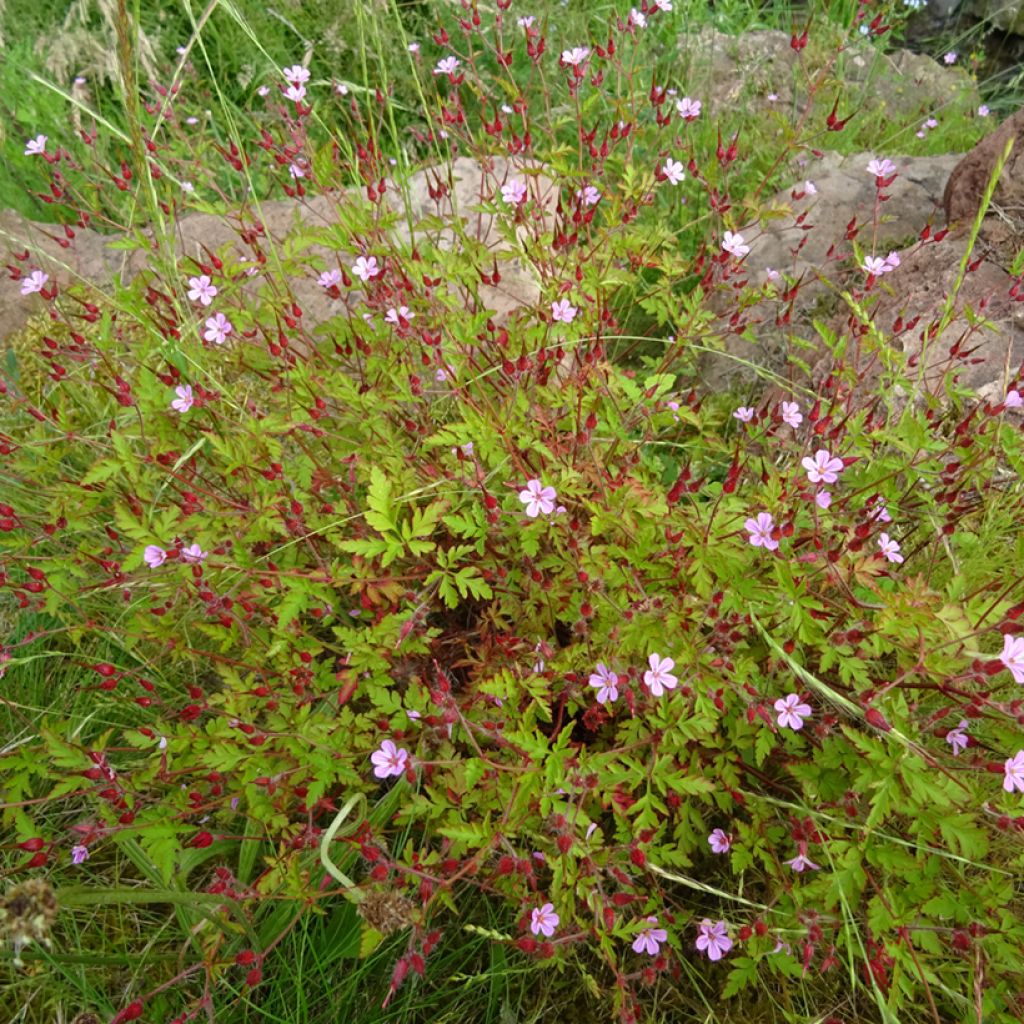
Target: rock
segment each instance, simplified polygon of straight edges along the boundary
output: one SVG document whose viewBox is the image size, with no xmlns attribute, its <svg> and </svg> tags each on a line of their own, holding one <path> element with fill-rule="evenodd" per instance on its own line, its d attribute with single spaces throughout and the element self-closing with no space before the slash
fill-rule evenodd
<svg viewBox="0 0 1024 1024">
<path fill-rule="evenodd" d="M 731 332 L 724 334 L 724 354 L 709 354 L 702 362 L 702 378 L 710 388 L 720 389 L 757 380 L 757 366 L 775 373 L 784 373 L 790 351 L 791 335 L 814 337 L 810 316 L 828 312 L 819 308 L 832 292 L 820 276 L 841 288 L 854 276 L 864 277 L 851 263 L 852 244 L 845 240 L 846 225 L 855 218 L 862 227 L 860 245 L 870 245 L 876 191 L 875 178 L 865 170 L 874 154 L 860 153 L 847 157 L 830 153 L 803 168 L 807 178 L 769 199 L 763 225 L 748 225 L 740 230 L 752 250 L 743 262 L 749 278 L 756 286 L 767 280 L 768 268 L 786 273 L 801 284 L 789 325 L 775 324 L 785 305 L 776 297 L 763 300 L 747 311 L 746 318 L 754 325 L 755 345 Z M 933 157 L 892 157 L 898 175 L 885 193 L 892 198 L 882 205 L 874 252 L 884 255 L 891 249 L 900 249 L 916 238 L 928 222 L 941 220 L 941 199 L 946 180 L 960 158 L 956 155 Z M 818 193 L 793 199 L 803 191 L 805 180 L 812 181 Z"/>
<path fill-rule="evenodd" d="M 1009 33 L 1024 35 L 1024 0 L 973 0 L 970 9 L 971 13 L 980 19 L 990 22 L 996 28 Z"/>
<path fill-rule="evenodd" d="M 799 54 L 791 48 L 791 36 L 777 30 L 748 31 L 739 36 L 726 35 L 707 27 L 680 40 L 679 47 L 689 68 L 685 78 L 694 97 L 703 99 L 713 118 L 737 108 L 785 109 L 806 104 L 808 81 L 825 61 L 815 58 L 811 44 Z M 851 102 L 861 104 L 855 116 L 860 120 L 884 117 L 898 123 L 912 123 L 955 101 L 975 106 L 979 103 L 977 86 L 964 69 L 940 64 L 930 58 L 904 49 L 888 54 L 858 38 L 841 53 L 834 75 L 848 86 L 852 84 Z"/>
<path fill-rule="evenodd" d="M 538 165 L 494 159 L 485 167 L 467 158 L 458 158 L 451 168 L 431 167 L 411 175 L 404 190 L 393 184 L 386 194 L 393 209 L 403 215 L 394 231 L 395 242 L 402 247 L 431 238 L 442 250 L 456 248 L 478 257 L 485 273 L 499 265 L 502 280 L 496 285 L 482 285 L 473 270 L 462 284 L 449 282 L 466 301 L 502 321 L 520 308 L 537 305 L 541 287 L 517 254 L 536 232 L 550 229 L 558 199 L 557 187 Z M 192 212 L 179 217 L 173 228 L 175 258 L 208 262 L 210 253 L 253 261 L 259 250 L 269 255 L 301 233 L 308 237 L 297 244 L 297 253 L 311 266 L 308 274 L 289 277 L 290 298 L 304 311 L 302 323 L 307 333 L 345 310 L 317 282 L 317 268 L 337 265 L 337 253 L 309 238 L 337 223 L 335 211 L 339 195 L 321 195 L 266 202 L 222 215 Z M 125 235 L 103 235 L 91 229 L 76 229 L 70 241 L 59 226 L 32 223 L 13 211 L 0 211 L 0 246 L 14 252 L 29 250 L 31 259 L 20 264 L 26 271 L 39 266 L 64 288 L 81 282 L 103 290 L 115 280 L 126 283 L 149 266 L 153 253 L 144 249 L 118 249 Z M 527 181 L 533 204 L 533 225 L 521 224 L 514 234 L 505 235 L 498 217 L 475 210 L 482 201 L 493 201 L 501 185 L 515 175 Z M 23 327 L 39 303 L 20 295 L 20 282 L 0 279 L 0 344 Z M 443 183 L 449 194 L 435 201 L 429 193 Z M 263 278 L 259 274 L 241 287 L 257 290 Z M 142 239 L 152 244 L 152 231 L 145 231 Z"/>
<path fill-rule="evenodd" d="M 979 235 L 977 251 L 1007 268 L 1024 244 L 1024 108 L 1007 119 L 993 132 L 976 145 L 953 169 L 945 190 L 943 200 L 947 221 L 953 231 L 963 233 L 969 231 L 980 207 L 984 192 L 1007 142 L 1013 138 L 1014 147 L 1000 177 Z"/>
</svg>

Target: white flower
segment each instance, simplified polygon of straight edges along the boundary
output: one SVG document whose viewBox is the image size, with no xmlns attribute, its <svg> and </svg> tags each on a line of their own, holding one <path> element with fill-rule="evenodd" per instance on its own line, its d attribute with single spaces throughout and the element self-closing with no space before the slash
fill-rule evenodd
<svg viewBox="0 0 1024 1024">
<path fill-rule="evenodd" d="M 40 155 L 44 153 L 46 144 L 48 140 L 48 136 L 40 134 L 34 138 L 27 141 L 25 146 L 24 155 Z"/>
<path fill-rule="evenodd" d="M 673 185 L 680 184 L 685 178 L 685 174 L 682 163 L 668 158 L 661 169 L 662 173 L 667 181 Z"/>
<path fill-rule="evenodd" d="M 500 190 L 502 198 L 506 203 L 513 206 L 517 206 L 525 201 L 527 194 L 527 185 L 522 179 L 514 178 L 502 185 Z"/>
<path fill-rule="evenodd" d="M 297 64 L 282 70 L 283 77 L 291 83 L 301 85 L 309 81 L 310 77 L 310 71 L 302 65 Z"/>
<path fill-rule="evenodd" d="M 446 75 L 453 76 L 461 62 L 454 56 L 448 56 L 439 61 L 433 71 L 434 75 Z"/>
<path fill-rule="evenodd" d="M 750 247 L 746 245 L 743 236 L 738 233 L 734 233 L 730 231 L 726 231 L 723 238 L 722 247 L 724 251 L 737 258 L 741 258 L 750 252 Z"/>
<path fill-rule="evenodd" d="M 571 49 L 562 51 L 561 56 L 561 62 L 566 65 L 577 66 L 582 64 L 586 61 L 590 54 L 589 48 L 583 47 L 575 47 Z"/>
<path fill-rule="evenodd" d="M 359 256 L 351 269 L 354 274 L 361 279 L 364 283 L 380 274 L 381 269 L 375 256 L 371 256 L 367 257 Z"/>
</svg>

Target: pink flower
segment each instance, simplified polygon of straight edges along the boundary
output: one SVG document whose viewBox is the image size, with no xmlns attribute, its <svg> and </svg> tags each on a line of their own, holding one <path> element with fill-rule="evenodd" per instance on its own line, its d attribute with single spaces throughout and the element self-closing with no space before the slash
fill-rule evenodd
<svg viewBox="0 0 1024 1024">
<path fill-rule="evenodd" d="M 842 459 L 832 456 L 827 450 L 818 449 L 813 458 L 807 457 L 802 458 L 802 465 L 806 471 L 809 482 L 831 484 L 837 482 L 838 474 L 843 471 L 844 467 Z"/>
<path fill-rule="evenodd" d="M 335 287 L 339 287 L 342 282 L 342 275 L 340 269 L 334 268 L 330 270 L 322 272 L 318 279 L 318 284 L 326 290 Z"/>
<path fill-rule="evenodd" d="M 306 90 L 304 85 L 300 84 L 290 84 L 282 90 L 284 97 L 290 101 L 297 103 L 301 102 L 306 97 Z M 302 176 L 293 174 L 293 177 Z M 297 166 L 293 163 L 292 167 Z"/>
<path fill-rule="evenodd" d="M 588 58 L 590 54 L 589 48 L 583 47 L 575 47 L 561 52 L 561 63 L 565 65 L 577 67 L 583 64 Z"/>
<path fill-rule="evenodd" d="M 526 199 L 527 193 L 527 185 L 522 179 L 514 178 L 502 185 L 500 190 L 503 201 L 509 205 L 518 206 Z"/>
<path fill-rule="evenodd" d="M 648 659 L 650 668 L 644 672 L 643 681 L 654 696 L 661 697 L 665 689 L 674 689 L 677 684 L 677 679 L 671 672 L 675 665 L 674 661 L 670 658 L 661 658 L 659 654 L 653 652 Z"/>
<path fill-rule="evenodd" d="M 198 543 L 194 543 L 190 546 L 182 549 L 180 553 L 181 559 L 185 562 L 191 564 L 199 564 L 208 557 L 208 552 L 204 552 Z"/>
<path fill-rule="evenodd" d="M 148 567 L 155 569 L 164 563 L 167 558 L 167 552 L 161 547 L 157 545 L 148 545 L 144 551 L 144 560 Z"/>
<path fill-rule="evenodd" d="M 380 274 L 381 269 L 375 256 L 371 256 L 367 258 L 362 256 L 358 257 L 351 269 L 354 274 L 361 279 L 364 283 Z"/>
<path fill-rule="evenodd" d="M 804 190 L 807 195 L 816 195 L 818 191 L 813 181 L 808 180 L 804 182 Z"/>
<path fill-rule="evenodd" d="M 725 854 L 729 852 L 732 840 L 730 835 L 720 828 L 715 828 L 708 837 L 708 843 L 715 854 Z"/>
<path fill-rule="evenodd" d="M 727 935 L 727 923 L 722 920 L 714 922 L 705 917 L 699 925 L 699 933 L 696 943 L 696 948 L 700 951 L 705 952 L 710 960 L 717 961 L 732 948 L 733 942 Z"/>
<path fill-rule="evenodd" d="M 755 413 L 753 408 L 741 406 L 736 409 L 733 413 L 733 417 L 745 423 L 749 423 L 753 420 Z"/>
<path fill-rule="evenodd" d="M 832 499 L 830 492 L 823 490 L 819 490 L 815 495 L 814 499 L 817 506 L 821 509 L 825 510 L 830 507 Z"/>
<path fill-rule="evenodd" d="M 88 849 L 85 845 L 79 844 L 72 847 L 71 860 L 74 865 L 80 865 L 90 858 Z"/>
<path fill-rule="evenodd" d="M 809 859 L 806 854 L 807 845 L 804 841 L 798 844 L 798 855 L 783 863 L 791 867 L 794 872 L 801 873 L 806 869 L 819 870 L 821 867 Z"/>
<path fill-rule="evenodd" d="M 378 750 L 373 752 L 371 756 L 371 761 L 374 766 L 373 774 L 378 778 L 383 779 L 393 776 L 401 776 L 405 771 L 408 765 L 409 753 L 405 748 L 397 748 L 394 742 L 389 739 L 385 739 Z"/>
<path fill-rule="evenodd" d="M 879 535 L 878 542 L 879 550 L 889 562 L 897 563 L 901 563 L 905 560 L 900 551 L 900 546 L 898 542 L 890 538 L 888 534 L 883 532 Z"/>
<path fill-rule="evenodd" d="M 957 53 L 954 51 L 950 51 L 945 54 L 943 58 L 945 64 L 951 65 L 956 62 L 957 57 Z"/>
<path fill-rule="evenodd" d="M 698 118 L 701 114 L 702 104 L 700 100 L 695 100 L 689 97 L 684 97 L 676 103 L 677 111 L 680 117 L 688 121 L 692 121 Z"/>
<path fill-rule="evenodd" d="M 198 301 L 204 306 L 209 306 L 218 292 L 218 289 L 213 285 L 209 276 L 205 275 L 190 278 L 188 282 L 190 289 L 188 293 L 188 298 L 193 301 Z"/>
<path fill-rule="evenodd" d="M 42 291 L 46 285 L 49 279 L 49 275 L 39 270 L 35 270 L 22 281 L 20 292 L 21 296 L 25 296 Z"/>
<path fill-rule="evenodd" d="M 899 266 L 901 261 L 899 254 L 895 251 L 890 251 L 884 260 L 885 268 L 884 272 L 891 272 Z"/>
<path fill-rule="evenodd" d="M 460 65 L 460 61 L 454 56 L 448 56 L 439 61 L 433 71 L 434 75 L 446 75 L 453 76 Z"/>
<path fill-rule="evenodd" d="M 578 312 L 577 307 L 571 305 L 569 301 L 565 298 L 552 302 L 551 307 L 552 320 L 558 322 L 571 323 L 575 318 Z"/>
<path fill-rule="evenodd" d="M 618 675 L 609 669 L 602 663 L 598 663 L 595 672 L 591 674 L 588 681 L 590 686 L 599 689 L 596 698 L 599 703 L 614 702 L 618 696 Z"/>
<path fill-rule="evenodd" d="M 1024 792 L 1024 750 L 1019 750 L 1013 757 L 1006 760 L 1004 764 L 1004 777 L 1003 788 L 1008 792 L 1019 791 Z"/>
<path fill-rule="evenodd" d="M 654 4 L 660 11 L 667 12 L 671 12 L 673 9 L 673 0 L 654 0 Z"/>
<path fill-rule="evenodd" d="M 517 23 L 519 27 L 530 28 L 533 26 L 535 20 L 535 16 L 522 16 L 517 19 Z"/>
<path fill-rule="evenodd" d="M 304 160 L 299 159 L 289 165 L 289 174 L 294 179 L 300 179 L 306 177 L 306 173 L 308 169 L 308 165 Z"/>
<path fill-rule="evenodd" d="M 783 402 L 781 405 L 781 419 L 795 430 L 802 424 L 803 417 L 796 402 Z"/>
<path fill-rule="evenodd" d="M 878 276 L 887 272 L 887 266 L 883 258 L 874 256 L 867 256 L 861 266 L 861 269 L 867 274 L 871 276 Z"/>
<path fill-rule="evenodd" d="M 25 156 L 34 155 L 40 155 L 44 153 L 48 136 L 40 134 L 34 138 L 26 141 L 24 153 Z"/>
<path fill-rule="evenodd" d="M 658 917 L 653 915 L 645 918 L 646 927 L 639 932 L 633 942 L 631 948 L 638 953 L 645 953 L 651 956 L 657 956 L 660 950 L 660 944 L 666 942 L 668 937 L 667 930 L 657 927 Z"/>
<path fill-rule="evenodd" d="M 895 173 L 896 167 L 887 157 L 880 160 L 876 159 L 871 160 L 867 166 L 866 170 L 877 178 L 883 178 Z"/>
<path fill-rule="evenodd" d="M 773 517 L 768 512 L 761 512 L 754 518 L 748 518 L 745 522 L 744 527 L 749 535 L 748 541 L 752 546 L 759 547 L 763 546 L 766 550 L 771 551 L 778 549 L 779 545 L 778 541 L 773 538 L 772 534 L 776 527 Z"/>
<path fill-rule="evenodd" d="M 742 234 L 726 231 L 723 238 L 722 249 L 727 253 L 738 259 L 741 258 L 750 252 L 750 247 L 745 244 Z"/>
<path fill-rule="evenodd" d="M 601 195 L 600 191 L 593 185 L 587 185 L 582 189 L 578 190 L 576 194 L 583 204 L 589 206 L 595 205 L 600 201 Z"/>
<path fill-rule="evenodd" d="M 1006 395 L 1003 404 L 1005 408 L 1010 409 L 1020 408 L 1024 403 L 1024 396 L 1023 398 L 1017 389 L 1010 389 Z"/>
<path fill-rule="evenodd" d="M 177 397 L 171 404 L 171 408 L 180 413 L 185 413 L 191 408 L 194 402 L 191 386 L 186 384 L 180 385 L 174 390 Z"/>
<path fill-rule="evenodd" d="M 685 174 L 682 163 L 668 158 L 662 167 L 661 171 L 665 178 L 670 184 L 675 185 L 681 183 L 685 178 Z"/>
<path fill-rule="evenodd" d="M 303 65 L 296 64 L 296 65 L 282 69 L 282 73 L 284 78 L 291 83 L 298 84 L 304 84 L 310 80 L 310 71 Z"/>
<path fill-rule="evenodd" d="M 781 275 L 779 271 L 767 266 L 764 273 L 770 283 L 776 283 L 781 279 Z"/>
<path fill-rule="evenodd" d="M 526 488 L 519 493 L 519 499 L 526 507 L 526 515 L 531 518 L 535 518 L 540 514 L 547 515 L 554 511 L 556 492 L 552 486 L 542 486 L 540 479 L 532 479 L 527 482 Z"/>
<path fill-rule="evenodd" d="M 777 722 L 780 727 L 789 728 L 800 731 L 804 724 L 803 720 L 812 714 L 812 707 L 802 702 L 800 696 L 795 693 L 790 693 L 786 698 L 777 700 L 773 705 L 778 714 Z"/>
<path fill-rule="evenodd" d="M 1016 637 L 1009 634 L 1004 634 L 1004 647 L 1000 657 L 1001 662 L 1010 671 L 1015 683 L 1024 685 L 1024 636 Z"/>
<path fill-rule="evenodd" d="M 409 310 L 408 306 L 402 305 L 396 309 L 391 307 L 384 316 L 385 321 L 403 329 L 409 327 L 409 321 L 414 318 L 415 314 Z"/>
<path fill-rule="evenodd" d="M 203 336 L 205 340 L 220 345 L 224 344 L 228 337 L 234 330 L 233 323 L 222 313 L 218 312 L 212 317 L 207 319 L 205 323 L 206 329 Z"/>
<path fill-rule="evenodd" d="M 983 104 L 979 106 L 977 112 L 978 116 L 983 118 L 989 116 L 990 110 L 987 105 Z"/>
<path fill-rule="evenodd" d="M 556 929 L 560 922 L 560 917 L 554 910 L 553 904 L 549 902 L 531 911 L 530 931 L 535 935 L 542 935 L 549 938 L 554 935 Z"/>
<path fill-rule="evenodd" d="M 872 509 L 869 515 L 869 520 L 886 523 L 893 521 L 887 509 L 884 497 L 878 494 L 872 504 Z"/>
<path fill-rule="evenodd" d="M 646 27 L 647 23 L 646 15 L 640 12 L 635 7 L 631 9 L 628 21 L 632 25 L 642 28 Z"/>
<path fill-rule="evenodd" d="M 949 730 L 945 737 L 946 742 L 951 746 L 954 756 L 958 756 L 968 745 L 969 740 L 966 731 L 969 725 L 968 720 L 962 718 L 956 728 Z"/>
</svg>

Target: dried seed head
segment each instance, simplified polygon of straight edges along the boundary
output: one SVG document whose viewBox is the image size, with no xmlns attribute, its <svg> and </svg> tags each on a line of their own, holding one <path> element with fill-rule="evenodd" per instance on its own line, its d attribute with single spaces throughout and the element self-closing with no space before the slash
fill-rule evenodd
<svg viewBox="0 0 1024 1024">
<path fill-rule="evenodd" d="M 22 949 L 33 941 L 50 947 L 49 931 L 56 918 L 58 909 L 56 896 L 50 884 L 45 879 L 35 878 L 21 883 L 8 890 L 0 900 L 0 935 L 11 940 L 14 951 L 14 963 L 18 968 L 23 965 L 20 955 Z"/>
<path fill-rule="evenodd" d="M 411 923 L 414 910 L 413 904 L 396 890 L 370 890 L 358 905 L 358 912 L 370 926 L 386 936 L 406 927 Z"/>
</svg>

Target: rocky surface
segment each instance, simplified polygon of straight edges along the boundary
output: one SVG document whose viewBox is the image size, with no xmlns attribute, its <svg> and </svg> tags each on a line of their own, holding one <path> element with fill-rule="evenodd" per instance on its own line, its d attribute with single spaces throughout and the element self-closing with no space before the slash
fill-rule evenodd
<svg viewBox="0 0 1024 1024">
<path fill-rule="evenodd" d="M 540 287 L 515 251 L 529 240 L 532 225 L 521 223 L 514 238 L 502 236 L 496 216 L 472 211 L 484 201 L 492 201 L 510 176 L 526 180 L 541 231 L 553 216 L 558 197 L 554 184 L 537 165 L 514 164 L 499 157 L 484 167 L 467 158 L 458 158 L 451 167 L 430 167 L 411 175 L 402 189 L 394 185 L 386 195 L 393 209 L 401 215 L 394 231 L 400 245 L 408 246 L 428 233 L 441 249 L 455 248 L 478 258 L 482 269 L 489 273 L 496 260 L 502 279 L 497 285 L 479 284 L 475 274 L 467 275 L 469 283 L 453 284 L 467 303 L 474 303 L 500 320 L 539 299 Z M 194 212 L 178 217 L 173 237 L 176 258 L 209 262 L 209 253 L 253 261 L 257 252 L 280 251 L 301 231 L 305 236 L 337 223 L 336 208 L 341 196 L 321 195 L 264 202 L 225 216 Z M 117 248 L 127 237 L 121 234 L 103 235 L 89 228 L 75 230 L 70 239 L 59 226 L 32 223 L 13 211 L 0 211 L 0 249 L 29 252 L 30 258 L 21 265 L 28 269 L 38 265 L 63 287 L 79 282 L 104 291 L 116 280 L 126 283 L 151 263 L 153 253 L 141 248 L 125 250 Z M 337 254 L 320 244 L 303 242 L 300 250 L 310 272 L 289 278 L 292 300 L 303 310 L 303 324 L 308 333 L 340 311 L 338 303 L 317 282 L 319 270 L 337 264 Z M 23 327 L 37 304 L 20 296 L 20 283 L 0 278 L 0 342 Z M 153 233 L 146 231 L 141 237 L 151 244 Z M 254 277 L 249 288 L 259 288 L 260 277 Z M 443 219 L 444 226 L 438 229 L 436 217 Z"/>
</svg>

